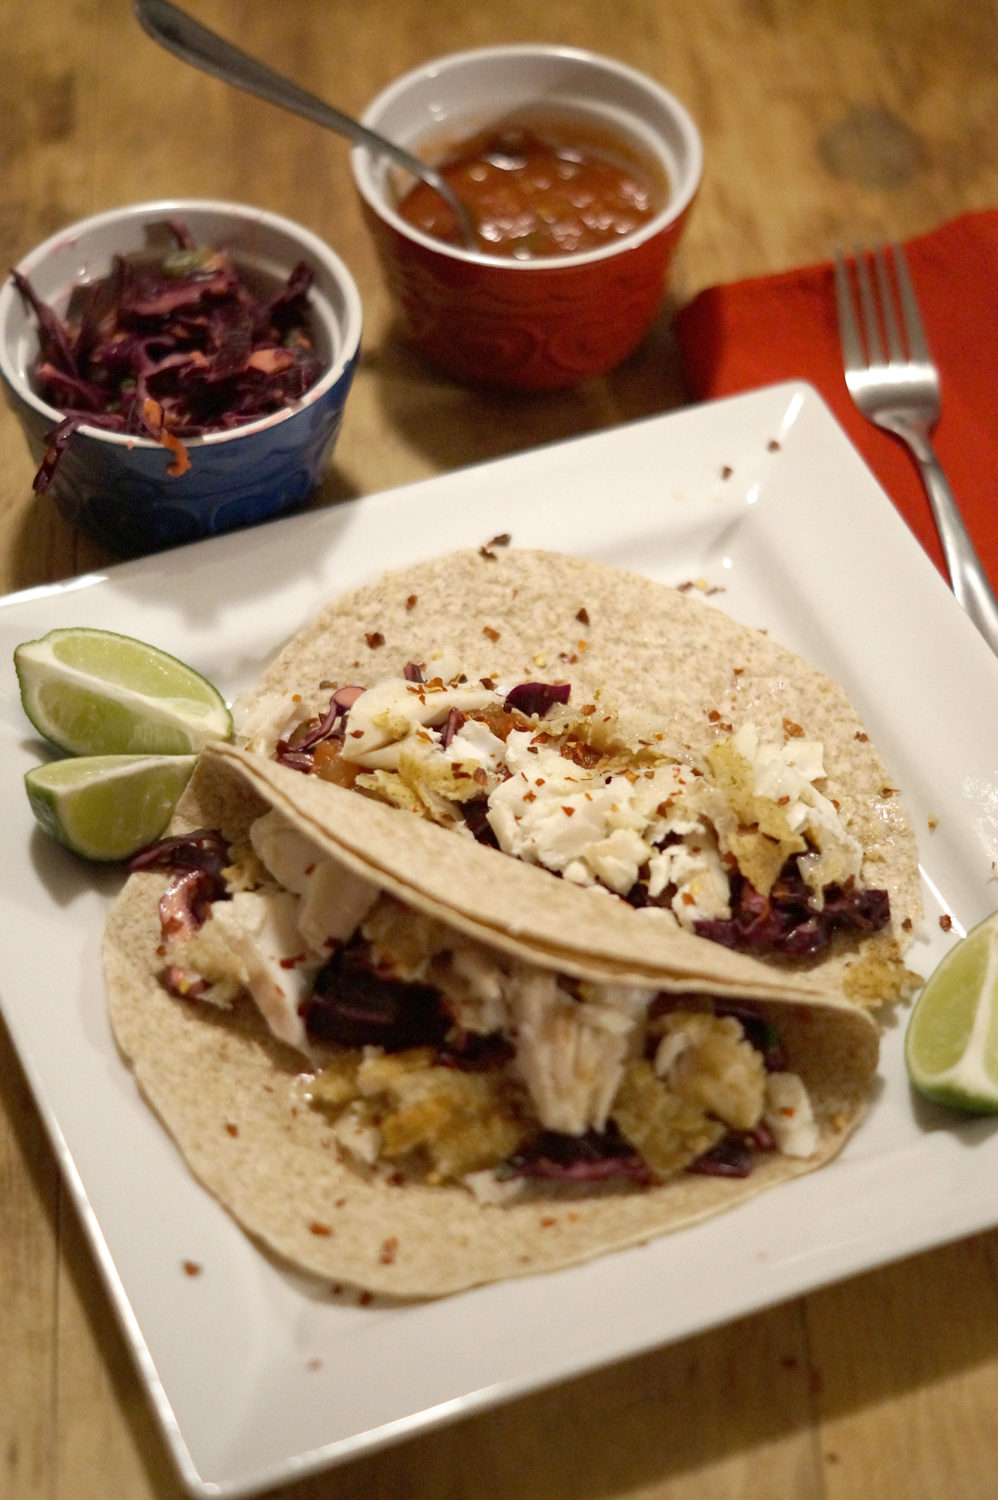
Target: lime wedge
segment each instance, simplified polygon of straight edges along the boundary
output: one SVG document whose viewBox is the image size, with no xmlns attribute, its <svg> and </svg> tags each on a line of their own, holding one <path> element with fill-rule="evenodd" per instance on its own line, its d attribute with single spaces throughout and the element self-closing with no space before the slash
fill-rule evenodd
<svg viewBox="0 0 998 1500">
<path fill-rule="evenodd" d="M 937 1102 L 976 1114 L 998 1113 L 998 911 L 974 928 L 946 954 L 926 982 L 910 1017 L 905 1040 L 905 1059 L 910 1079 L 919 1092 Z"/>
<path fill-rule="evenodd" d="M 163 833 L 197 761 L 195 755 L 178 756 L 113 755 L 69 758 L 38 766 L 26 773 L 25 784 L 32 811 L 43 829 L 73 852 L 91 860 L 110 861 L 126 859 Z"/>
<path fill-rule="evenodd" d="M 135 754 L 190 754 L 210 740 L 229 738 L 233 729 L 227 704 L 212 684 L 196 671 L 158 648 L 114 632 L 82 627 L 53 630 L 40 639 L 20 644 L 13 653 L 24 711 L 38 732 L 65 752 L 75 755 Z"/>
</svg>

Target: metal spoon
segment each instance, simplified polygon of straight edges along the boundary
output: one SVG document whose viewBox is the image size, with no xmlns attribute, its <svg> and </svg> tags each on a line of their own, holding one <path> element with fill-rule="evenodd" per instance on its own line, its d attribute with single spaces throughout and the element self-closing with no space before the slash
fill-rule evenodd
<svg viewBox="0 0 998 1500">
<path fill-rule="evenodd" d="M 455 214 L 466 248 L 477 249 L 480 244 L 466 206 L 459 200 L 441 173 L 403 148 L 306 91 L 190 17 L 168 0 L 134 0 L 134 14 L 147 33 L 172 53 L 209 74 L 289 110 L 392 159 L 437 192 Z"/>
</svg>

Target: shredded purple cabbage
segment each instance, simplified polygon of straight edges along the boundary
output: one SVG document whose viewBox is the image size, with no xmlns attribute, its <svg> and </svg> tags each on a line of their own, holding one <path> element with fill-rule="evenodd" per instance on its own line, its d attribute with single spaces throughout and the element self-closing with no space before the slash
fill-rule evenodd
<svg viewBox="0 0 998 1500">
<path fill-rule="evenodd" d="M 351 1047 L 375 1045 L 392 1052 L 419 1046 L 441 1044 L 451 1023 L 441 1003 L 440 991 L 429 985 L 401 980 L 372 968 L 368 946 L 359 940 L 340 946 L 318 975 L 311 996 L 302 1003 L 301 1012 L 308 1034 L 317 1041 Z"/>
<path fill-rule="evenodd" d="M 162 932 L 172 938 L 190 936 L 200 928 L 212 903 L 228 895 L 223 871 L 229 860 L 228 845 L 216 829 L 202 828 L 183 835 L 167 836 L 150 844 L 133 857 L 128 866 L 129 873 L 159 869 L 169 871 L 172 878 L 158 903 Z"/>
<path fill-rule="evenodd" d="M 512 688 L 505 699 L 504 708 L 509 711 L 518 711 L 529 717 L 535 716 L 542 717 L 555 705 L 568 703 L 572 686 L 568 683 L 553 684 L 542 682 L 526 682 Z"/>
<path fill-rule="evenodd" d="M 887 890 L 859 888 L 852 881 L 843 886 L 826 886 L 820 911 L 812 906 L 810 892 L 799 873 L 796 859 L 791 859 L 784 867 L 769 896 L 762 896 L 741 874 L 735 874 L 731 881 L 731 918 L 701 919 L 694 924 L 697 934 L 732 949 L 759 954 L 776 954 L 799 959 L 814 957 L 827 949 L 836 932 L 871 933 L 884 929 L 890 921 L 890 902 Z"/>
<path fill-rule="evenodd" d="M 83 424 L 160 440 L 175 454 L 170 473 L 184 473 L 190 462 L 181 439 L 240 426 L 283 408 L 304 395 L 321 374 L 322 361 L 313 346 L 307 305 L 314 272 L 302 262 L 272 296 L 260 298 L 249 289 L 226 251 L 196 247 L 185 225 L 174 222 L 161 226 L 172 234 L 177 247 L 164 254 L 147 252 L 115 257 L 109 275 L 77 289 L 65 321 L 37 296 L 28 279 L 14 269 L 12 279 L 38 322 L 39 351 L 32 373 L 38 393 L 65 415 L 47 438 L 48 448 L 33 482 L 37 493 L 46 489 L 74 432 Z"/>
<path fill-rule="evenodd" d="M 503 1178 L 527 1177 L 570 1182 L 596 1182 L 621 1179 L 647 1184 L 653 1179 L 649 1166 L 612 1126 L 601 1132 L 591 1130 L 580 1136 L 571 1136 L 551 1131 L 543 1131 L 521 1151 L 504 1163 L 498 1175 Z"/>
</svg>

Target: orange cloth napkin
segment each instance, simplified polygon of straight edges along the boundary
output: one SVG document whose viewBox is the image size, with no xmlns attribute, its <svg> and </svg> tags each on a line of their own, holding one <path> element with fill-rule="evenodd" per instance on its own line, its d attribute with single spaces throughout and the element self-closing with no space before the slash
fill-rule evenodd
<svg viewBox="0 0 998 1500">
<path fill-rule="evenodd" d="M 844 383 L 831 264 L 824 264 L 705 290 L 677 314 L 676 331 L 691 398 L 701 401 L 792 379 L 804 379 L 816 387 L 928 553 L 944 572 L 942 555 L 929 507 L 914 461 L 898 440 L 878 430 L 857 412 Z M 942 415 L 932 441 L 992 585 L 998 591 L 998 211 L 970 213 L 905 243 L 905 251 L 931 352 L 942 376 Z"/>
</svg>

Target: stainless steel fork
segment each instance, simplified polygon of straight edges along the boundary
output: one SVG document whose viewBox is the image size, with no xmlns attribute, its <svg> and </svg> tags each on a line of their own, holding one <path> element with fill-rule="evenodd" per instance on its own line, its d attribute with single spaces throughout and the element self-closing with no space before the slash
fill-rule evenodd
<svg viewBox="0 0 998 1500">
<path fill-rule="evenodd" d="M 893 244 L 890 255 L 882 246 L 868 255 L 857 250 L 850 263 L 838 252 L 834 262 L 839 323 L 847 387 L 857 407 L 869 420 L 905 443 L 918 465 L 934 517 L 955 597 L 991 646 L 998 653 L 998 606 L 930 440 L 941 411 L 940 379 L 928 348 L 902 248 Z"/>
</svg>

